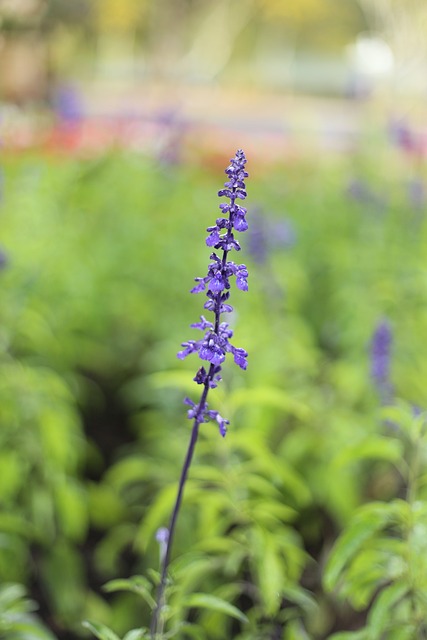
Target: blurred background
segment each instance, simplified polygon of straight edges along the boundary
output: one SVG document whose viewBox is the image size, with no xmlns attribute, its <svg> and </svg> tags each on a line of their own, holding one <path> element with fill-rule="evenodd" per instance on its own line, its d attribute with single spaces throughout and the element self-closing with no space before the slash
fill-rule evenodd
<svg viewBox="0 0 427 640">
<path fill-rule="evenodd" d="M 427 406 L 426 168 L 427 138 L 427 4 L 422 0 L 156 0 L 0 0 L 0 636 L 12 640 L 75 640 L 89 635 L 80 622 L 87 618 L 108 624 L 120 635 L 149 623 L 149 608 L 127 584 L 112 594 L 102 587 L 109 580 L 157 570 L 160 556 L 154 533 L 168 521 L 189 432 L 182 397 L 198 397 L 193 379 L 198 363 L 175 359 L 180 343 L 195 336 L 189 326 L 202 313 L 203 295 L 189 296 L 194 277 L 206 274 L 205 228 L 214 222 L 225 168 L 238 147 L 248 155 L 248 233 L 242 237 L 242 259 L 250 271 L 250 293 L 233 292 L 235 344 L 250 351 L 248 372 L 226 363 L 222 386 L 212 393 L 211 405 L 232 422 L 225 441 L 211 424 L 204 427 L 178 527 L 173 569 L 178 586 L 172 610 L 198 627 L 190 637 L 202 640 L 274 638 L 323 640 L 338 631 L 363 628 L 376 583 L 343 599 L 325 588 L 321 574 L 331 548 L 359 505 L 403 494 L 396 466 L 404 451 L 380 415 L 382 406 L 397 402 L 420 412 Z M 215 594 L 238 606 L 251 619 L 248 627 L 222 613 L 186 607 L 184 594 L 197 591 Z M 377 375 L 375 335 L 385 325 L 381 375 Z"/>
<path fill-rule="evenodd" d="M 328 0 L 304 0 L 293 6 L 279 0 L 254 0 L 206 2 L 202 0 L 152 3 L 141 0 L 2 0 L 0 7 L 0 92 L 4 142 L 13 147 L 61 143 L 89 149 L 117 143 L 137 149 L 155 149 L 165 142 L 163 134 L 172 126 L 189 143 L 194 133 L 199 147 L 201 129 L 205 146 L 221 145 L 230 134 L 249 137 L 261 155 L 280 156 L 294 148 L 296 136 L 310 144 L 310 139 L 326 138 L 329 145 L 347 148 L 363 132 L 368 104 L 381 105 L 381 116 L 386 119 L 413 117 L 417 127 L 425 128 L 413 104 L 407 105 L 408 98 L 424 103 L 426 92 L 426 9 L 420 0 L 348 0 L 338 3 Z M 73 126 L 73 132 L 60 132 L 54 117 Z"/>
</svg>

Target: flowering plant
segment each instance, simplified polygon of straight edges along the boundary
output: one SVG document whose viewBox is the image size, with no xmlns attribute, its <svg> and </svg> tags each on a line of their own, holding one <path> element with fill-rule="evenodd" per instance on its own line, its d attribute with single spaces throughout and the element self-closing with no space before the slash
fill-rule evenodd
<svg viewBox="0 0 427 640">
<path fill-rule="evenodd" d="M 217 219 L 215 225 L 208 227 L 207 246 L 214 248 L 206 277 L 195 277 L 196 285 L 190 293 L 206 292 L 207 300 L 203 307 L 214 314 L 213 322 L 209 321 L 202 315 L 200 321 L 190 326 L 204 332 L 204 336 L 199 340 L 189 340 L 180 345 L 184 348 L 176 354 L 181 360 L 195 352 L 203 362 L 210 363 L 200 367 L 193 380 L 203 387 L 200 399 L 197 404 L 187 397 L 184 402 L 190 407 L 187 413 L 188 418 L 194 421 L 189 445 L 182 469 L 176 498 L 168 530 L 162 529 L 162 538 L 164 545 L 161 575 L 157 599 L 157 605 L 154 611 L 151 627 L 151 637 L 156 638 L 163 626 L 161 613 L 164 605 L 164 595 L 173 537 L 187 476 L 194 452 L 201 423 L 215 420 L 218 424 L 221 435 L 225 436 L 229 421 L 221 416 L 218 411 L 209 409 L 207 401 L 209 390 L 215 388 L 221 380 L 221 366 L 225 359 L 227 353 L 232 353 L 236 364 L 244 370 L 247 366 L 247 353 L 244 349 L 233 346 L 229 341 L 233 334 L 228 323 L 220 321 L 222 314 L 231 312 L 234 308 L 229 304 L 230 290 L 230 280 L 234 275 L 238 289 L 248 291 L 248 273 L 245 265 L 228 260 L 228 253 L 233 250 L 240 251 L 241 247 L 234 235 L 234 231 L 243 232 L 249 227 L 246 221 L 246 209 L 236 202 L 246 198 L 245 178 L 249 176 L 245 170 L 246 158 L 243 150 L 238 150 L 225 171 L 228 177 L 223 189 L 218 192 L 219 197 L 225 196 L 230 201 L 219 205 L 223 215 Z"/>
</svg>

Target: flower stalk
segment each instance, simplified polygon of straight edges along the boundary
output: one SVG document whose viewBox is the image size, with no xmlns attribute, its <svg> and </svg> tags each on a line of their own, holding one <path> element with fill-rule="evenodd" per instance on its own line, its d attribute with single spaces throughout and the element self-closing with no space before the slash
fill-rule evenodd
<svg viewBox="0 0 427 640">
<path fill-rule="evenodd" d="M 209 321 L 202 315 L 199 322 L 192 324 L 191 327 L 202 331 L 205 335 L 199 340 L 190 340 L 181 344 L 183 348 L 176 356 L 182 359 L 195 352 L 204 363 L 198 370 L 193 380 L 202 387 L 201 397 L 197 404 L 187 397 L 184 401 L 189 407 L 187 417 L 193 421 L 190 440 L 181 472 L 176 499 L 170 520 L 164 553 L 161 564 L 161 572 L 157 598 L 157 604 L 153 614 L 150 631 L 152 640 L 159 638 L 163 631 L 163 618 L 162 613 L 165 603 L 165 590 L 173 540 L 184 491 L 185 485 L 199 434 L 200 424 L 213 420 L 217 422 L 221 436 L 225 436 L 229 421 L 221 416 L 217 410 L 209 410 L 207 400 L 210 389 L 215 388 L 221 380 L 221 366 L 225 359 L 227 353 L 232 353 L 235 362 L 241 369 L 246 369 L 248 353 L 243 349 L 236 347 L 229 342 L 233 334 L 228 323 L 220 321 L 222 314 L 231 312 L 234 308 L 229 304 L 230 290 L 230 280 L 234 275 L 237 288 L 243 291 L 248 291 L 248 274 L 246 266 L 228 260 L 228 255 L 231 250 L 240 251 L 240 245 L 234 235 L 234 231 L 243 232 L 249 227 L 246 221 L 246 209 L 236 201 L 246 199 L 245 178 L 249 175 L 245 170 L 246 158 L 243 150 L 238 150 L 225 171 L 228 177 L 223 189 L 218 192 L 219 197 L 225 196 L 230 202 L 220 204 L 219 207 L 223 215 L 217 219 L 215 225 L 208 227 L 207 246 L 214 249 L 210 256 L 207 276 L 195 278 L 196 285 L 190 293 L 206 292 L 207 300 L 204 305 L 204 309 L 214 313 L 213 322 Z"/>
</svg>

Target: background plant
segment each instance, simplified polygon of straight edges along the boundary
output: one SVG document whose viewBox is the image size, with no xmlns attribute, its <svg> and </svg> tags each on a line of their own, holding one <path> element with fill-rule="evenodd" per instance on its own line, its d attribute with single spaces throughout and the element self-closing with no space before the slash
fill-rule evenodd
<svg viewBox="0 0 427 640">
<path fill-rule="evenodd" d="M 86 633 L 79 620 L 99 620 L 120 637 L 149 625 L 150 605 L 141 603 L 136 587 L 102 590 L 103 583 L 143 575 L 158 564 L 159 549 L 154 534 L 170 512 L 187 435 L 186 421 L 169 430 L 182 412 L 182 397 L 192 392 L 193 365 L 177 367 L 175 352 L 184 328 L 198 316 L 199 306 L 181 285 L 205 269 L 204 227 L 208 225 L 206 194 L 215 194 L 218 172 L 216 159 L 200 168 L 188 166 L 165 167 L 135 155 L 115 152 L 95 159 L 50 158 L 37 155 L 4 159 L 5 196 L 1 211 L 1 244 L 8 261 L 0 273 L 0 456 L 3 471 L 0 478 L 0 581 L 24 584 L 39 605 L 39 617 L 59 640 L 70 640 Z M 421 408 L 426 406 L 425 388 L 426 300 L 424 272 L 425 221 L 423 208 L 415 208 L 408 200 L 401 158 L 385 139 L 378 144 L 375 164 L 362 155 L 327 164 L 304 162 L 253 171 L 251 199 L 262 204 L 269 223 L 286 217 L 296 231 L 293 247 L 271 246 L 262 268 L 247 260 L 252 277 L 250 298 L 236 292 L 236 333 L 251 355 L 251 366 L 244 374 L 228 369 L 218 393 L 218 410 L 235 424 L 224 446 L 215 433 L 204 432 L 186 495 L 186 516 L 181 522 L 172 569 L 177 589 L 170 595 L 175 625 L 189 624 L 188 637 L 253 639 L 262 634 L 320 639 L 353 627 L 364 628 L 367 599 L 344 606 L 322 584 L 323 565 L 335 540 L 352 522 L 355 510 L 372 502 L 387 505 L 405 497 L 399 466 L 409 450 L 403 427 L 393 434 L 384 429 L 384 421 L 400 423 L 402 417 L 378 414 L 380 402 L 370 376 L 370 343 L 379 319 L 388 317 L 394 336 L 392 378 L 395 396 Z M 242 611 L 247 623 L 218 609 L 191 605 L 191 594 L 209 593 Z M 349 197 L 346 187 L 355 177 L 385 196 L 385 206 Z M 181 230 L 194 228 L 194 217 L 201 221 L 199 239 Z M 385 159 L 388 177 L 379 176 L 377 168 Z M 398 540 L 403 538 L 402 525 L 393 525 Z M 391 530 L 378 528 L 378 536 L 387 539 Z M 274 276 L 274 296 L 267 285 Z M 425 500 L 419 486 L 416 502 Z"/>
<path fill-rule="evenodd" d="M 426 632 L 424 609 L 426 598 L 425 535 L 427 524 L 425 498 L 425 472 L 426 434 L 425 415 L 400 403 L 385 412 L 390 420 L 385 423 L 389 430 L 389 438 L 401 448 L 401 454 L 393 465 L 402 483 L 401 497 L 386 501 L 374 501 L 360 507 L 337 542 L 326 569 L 325 582 L 328 589 L 336 588 L 357 609 L 372 604 L 367 617 L 366 625 L 361 631 L 335 634 L 333 638 L 368 638 L 373 640 L 385 637 L 400 638 L 422 638 Z"/>
</svg>

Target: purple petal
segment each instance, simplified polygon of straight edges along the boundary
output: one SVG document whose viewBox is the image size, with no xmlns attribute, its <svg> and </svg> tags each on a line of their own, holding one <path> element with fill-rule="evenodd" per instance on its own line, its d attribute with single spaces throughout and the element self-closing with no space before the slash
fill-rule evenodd
<svg viewBox="0 0 427 640">
<path fill-rule="evenodd" d="M 221 240 L 219 234 L 218 229 L 215 228 L 215 232 L 214 230 L 206 239 L 206 245 L 209 246 L 213 246 L 217 245 L 220 241 Z"/>
<path fill-rule="evenodd" d="M 245 219 L 245 218 L 236 216 L 234 223 L 234 227 L 237 231 L 242 232 L 246 231 L 248 228 L 248 224 Z"/>
<path fill-rule="evenodd" d="M 241 276 L 240 276 L 236 278 L 236 285 L 238 289 L 244 291 L 248 291 L 248 284 L 245 278 Z"/>
<path fill-rule="evenodd" d="M 210 282 L 209 287 L 212 292 L 217 293 L 221 291 L 225 288 L 225 285 L 222 279 L 220 274 L 219 274 L 213 278 Z"/>
</svg>

